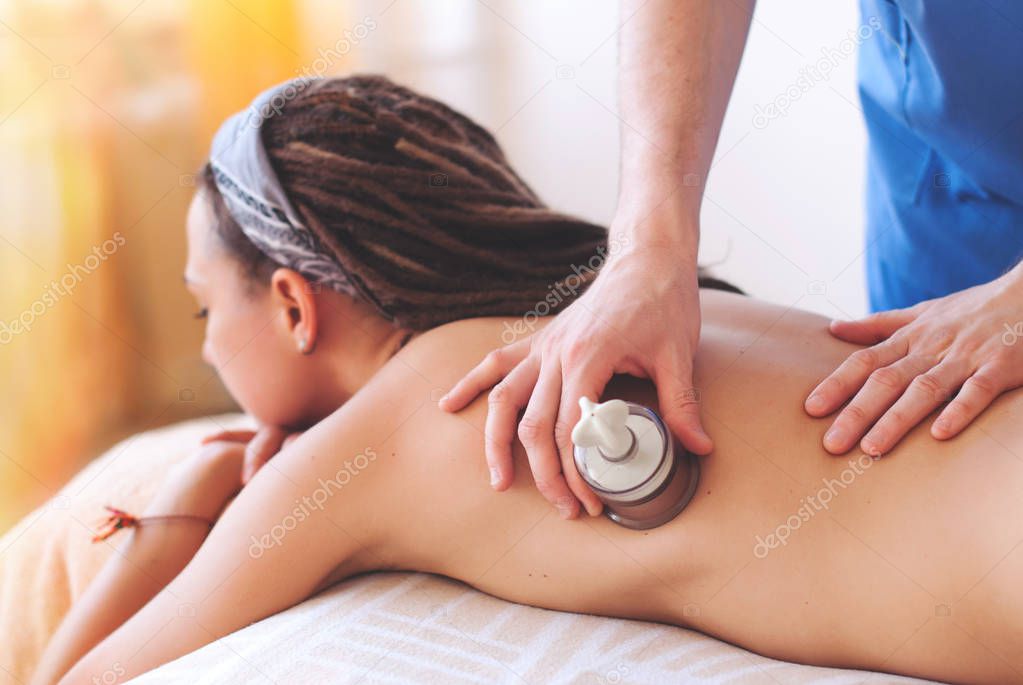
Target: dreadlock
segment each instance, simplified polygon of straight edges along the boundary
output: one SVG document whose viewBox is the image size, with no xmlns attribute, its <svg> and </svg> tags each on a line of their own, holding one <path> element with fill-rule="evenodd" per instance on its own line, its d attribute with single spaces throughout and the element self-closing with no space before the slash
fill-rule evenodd
<svg viewBox="0 0 1023 685">
<path fill-rule="evenodd" d="M 604 227 L 550 210 L 511 167 L 491 133 L 442 103 L 409 90 L 378 74 L 317 80 L 263 123 L 262 136 L 271 161 L 291 204 L 367 300 L 396 325 L 422 331 L 453 320 L 490 315 L 519 316 L 550 299 L 553 287 L 575 273 L 572 290 L 559 289 L 555 308 L 581 294 L 595 278 L 607 255 L 608 232 Z M 202 171 L 203 186 L 211 192 L 218 233 L 255 280 L 266 282 L 277 265 L 251 245 L 227 212 L 207 164 Z"/>
</svg>

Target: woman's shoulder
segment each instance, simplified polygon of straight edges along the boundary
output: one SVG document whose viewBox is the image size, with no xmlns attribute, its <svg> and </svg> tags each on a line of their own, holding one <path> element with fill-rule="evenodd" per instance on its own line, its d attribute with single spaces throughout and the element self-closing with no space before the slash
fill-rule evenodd
<svg viewBox="0 0 1023 685">
<path fill-rule="evenodd" d="M 529 333 L 540 330 L 551 318 L 536 319 L 531 322 L 504 317 L 479 317 L 456 320 L 433 328 L 414 336 L 388 363 L 405 366 L 415 370 L 424 378 L 436 385 L 436 399 L 446 392 L 466 373 L 486 357 L 491 351 L 527 337 Z"/>
<path fill-rule="evenodd" d="M 336 438 L 349 431 L 353 423 L 364 423 L 370 416 L 378 428 L 387 428 L 379 436 L 398 430 L 398 437 L 407 432 L 412 423 L 428 422 L 433 433 L 439 436 L 447 435 L 465 421 L 482 426 L 485 415 L 485 392 L 479 393 L 481 401 L 459 412 L 457 417 L 438 407 L 439 400 L 492 349 L 501 345 L 500 331 L 502 318 L 459 319 L 415 335 L 374 374 L 335 414 L 345 414 L 345 420 L 328 417 L 323 421 L 337 431 Z M 418 416 L 416 421 L 405 421 L 414 415 Z"/>
<path fill-rule="evenodd" d="M 428 349 L 444 349 L 454 341 L 463 340 L 469 343 L 492 347 L 500 347 L 525 338 L 543 328 L 554 317 L 515 317 L 487 316 L 455 320 L 435 327 L 416 336 L 407 348 L 411 348 L 413 343 Z"/>
</svg>

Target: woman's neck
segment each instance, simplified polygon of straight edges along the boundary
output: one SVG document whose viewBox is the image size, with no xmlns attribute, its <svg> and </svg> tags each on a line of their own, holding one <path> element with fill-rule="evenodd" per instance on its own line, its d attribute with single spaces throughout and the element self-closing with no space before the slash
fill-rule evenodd
<svg viewBox="0 0 1023 685">
<path fill-rule="evenodd" d="M 356 364 L 349 363 L 346 359 L 337 359 L 335 378 L 339 386 L 349 398 L 368 383 L 411 339 L 420 333 L 393 327 L 375 335 L 367 335 L 362 342 L 363 349 L 356 353 L 364 361 Z"/>
</svg>

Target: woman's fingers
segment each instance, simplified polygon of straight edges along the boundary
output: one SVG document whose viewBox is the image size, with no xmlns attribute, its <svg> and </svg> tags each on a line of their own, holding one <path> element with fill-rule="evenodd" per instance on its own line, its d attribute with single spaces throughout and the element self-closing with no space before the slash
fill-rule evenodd
<svg viewBox="0 0 1023 685">
<path fill-rule="evenodd" d="M 872 455 L 879 455 L 890 451 L 898 441 L 937 407 L 948 399 L 952 391 L 962 383 L 967 371 L 963 362 L 949 357 L 940 364 L 913 378 L 906 389 L 862 439 L 860 445 L 863 451 Z"/>
<path fill-rule="evenodd" d="M 263 426 L 256 430 L 226 430 L 202 438 L 201 444 L 206 445 L 217 442 L 231 442 L 245 444 L 244 457 L 241 467 L 241 483 L 245 485 L 267 461 L 301 434 L 297 433 L 288 434 L 284 429 L 270 426 Z"/>
<path fill-rule="evenodd" d="M 824 437 L 823 442 L 825 449 L 834 454 L 842 454 L 852 448 L 871 425 L 891 407 L 916 377 L 932 368 L 935 362 L 932 358 L 912 355 L 901 359 L 889 365 L 880 367 L 871 372 L 862 387 L 852 400 L 838 415 Z"/>
<path fill-rule="evenodd" d="M 256 435 L 256 431 L 247 429 L 245 430 L 223 430 L 217 433 L 205 437 L 201 440 L 201 444 L 204 445 L 214 442 L 218 442 L 222 441 L 247 443 Z"/>
<path fill-rule="evenodd" d="M 453 412 L 460 410 L 476 398 L 480 393 L 493 386 L 503 378 L 529 354 L 531 336 L 491 351 L 483 360 L 472 369 L 450 390 L 439 400 L 438 405 L 442 410 Z"/>
<path fill-rule="evenodd" d="M 848 342 L 865 345 L 873 345 L 887 339 L 898 329 L 913 321 L 917 314 L 915 309 L 910 308 L 879 312 L 857 320 L 850 321 L 834 320 L 830 322 L 829 329 L 832 335 Z"/>
<path fill-rule="evenodd" d="M 260 428 L 246 447 L 244 463 L 242 469 L 242 483 L 246 484 L 269 459 L 280 450 L 284 441 L 288 434 L 285 430 L 275 426 L 265 426 Z"/>
<path fill-rule="evenodd" d="M 864 386 L 871 374 L 905 356 L 906 349 L 894 339 L 878 345 L 853 352 L 842 364 L 816 387 L 807 398 L 804 405 L 805 409 L 810 415 L 818 417 L 828 415 Z"/>
<path fill-rule="evenodd" d="M 555 362 L 547 361 L 541 363 L 539 377 L 518 427 L 518 436 L 526 451 L 536 486 L 543 496 L 556 507 L 562 518 L 573 518 L 578 515 L 579 502 L 572 493 L 562 472 L 562 464 L 554 436 L 554 419 L 557 415 L 561 393 L 562 379 L 560 365 Z"/>
<path fill-rule="evenodd" d="M 979 369 L 965 381 L 958 393 L 939 415 L 931 427 L 931 435 L 938 439 L 948 439 L 958 434 L 994 401 L 1006 388 L 1002 380 L 1005 374 L 998 372 L 997 364 L 990 364 Z"/>
<path fill-rule="evenodd" d="M 507 376 L 490 391 L 488 398 L 488 409 L 485 426 L 485 453 L 489 469 L 491 486 L 500 491 L 510 486 L 513 480 L 514 470 L 512 448 L 516 435 L 516 427 L 519 411 L 526 407 L 539 375 L 539 361 L 529 356 L 511 371 Z"/>
</svg>

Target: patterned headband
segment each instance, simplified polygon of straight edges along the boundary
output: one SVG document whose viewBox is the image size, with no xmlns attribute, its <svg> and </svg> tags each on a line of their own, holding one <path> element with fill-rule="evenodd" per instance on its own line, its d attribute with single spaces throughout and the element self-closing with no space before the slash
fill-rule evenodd
<svg viewBox="0 0 1023 685">
<path fill-rule="evenodd" d="M 276 263 L 299 272 L 315 282 L 357 298 L 361 296 L 341 265 L 313 232 L 307 228 L 289 201 L 269 160 L 261 135 L 263 121 L 280 114 L 285 104 L 320 79 L 298 77 L 261 92 L 246 109 L 234 114 L 222 124 L 212 141 L 210 160 L 215 182 L 232 217 L 250 241 L 262 252 Z"/>
</svg>

